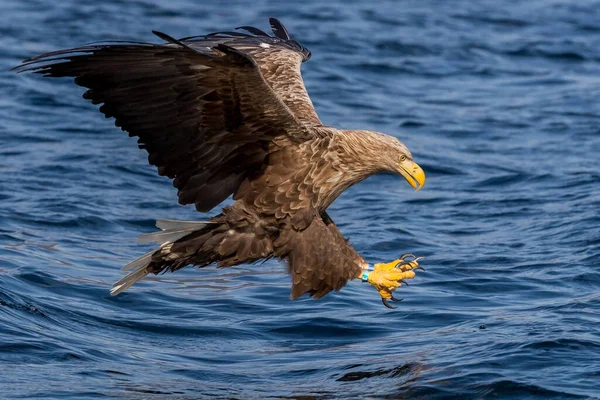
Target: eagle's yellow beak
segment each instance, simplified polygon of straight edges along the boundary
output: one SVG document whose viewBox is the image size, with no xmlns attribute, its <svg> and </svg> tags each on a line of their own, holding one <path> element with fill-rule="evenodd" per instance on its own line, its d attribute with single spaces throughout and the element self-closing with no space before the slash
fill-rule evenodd
<svg viewBox="0 0 600 400">
<path fill-rule="evenodd" d="M 426 180 L 424 172 L 422 168 L 418 164 L 411 160 L 407 159 L 398 164 L 400 174 L 405 178 L 410 185 L 418 191 L 422 188 Z"/>
</svg>

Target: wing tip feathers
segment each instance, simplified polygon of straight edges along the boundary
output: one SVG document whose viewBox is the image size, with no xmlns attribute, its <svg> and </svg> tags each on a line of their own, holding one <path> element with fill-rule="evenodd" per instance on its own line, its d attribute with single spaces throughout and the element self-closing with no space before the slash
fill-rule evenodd
<svg viewBox="0 0 600 400">
<path fill-rule="evenodd" d="M 285 40 L 289 40 L 291 39 L 289 34 L 287 30 L 283 24 L 276 18 L 270 16 L 269 21 L 270 25 L 275 36 L 281 39 Z"/>
</svg>

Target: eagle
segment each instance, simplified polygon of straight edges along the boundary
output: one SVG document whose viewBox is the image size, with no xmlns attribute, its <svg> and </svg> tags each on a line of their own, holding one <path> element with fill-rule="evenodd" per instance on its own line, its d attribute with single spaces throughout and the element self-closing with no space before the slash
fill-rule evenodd
<svg viewBox="0 0 600 400">
<path fill-rule="evenodd" d="M 161 231 L 140 236 L 140 242 L 155 242 L 160 246 L 122 268 L 130 273 L 114 284 L 110 294 L 117 295 L 148 275 L 176 271 L 188 265 L 228 267 L 274 258 L 285 261 L 292 281 L 291 300 L 307 294 L 318 299 L 333 291 L 338 291 L 350 280 L 359 279 L 369 283 L 377 289 L 385 306 L 393 308 L 387 300 L 399 301 L 392 292 L 414 276 L 421 258 L 407 253 L 392 262 L 369 264 L 349 243 L 327 213 L 328 206 L 347 188 L 376 173 L 393 173 L 401 176 L 417 191 L 425 184 L 425 174 L 405 145 L 394 137 L 368 130 L 343 130 L 322 124 L 307 93 L 301 74 L 301 65 L 311 57 L 310 50 L 291 38 L 281 21 L 271 17 L 272 35 L 252 26 L 241 26 L 235 30 L 177 39 L 157 31 L 152 32 L 165 42 L 158 44 L 130 41 L 101 42 L 47 53 L 25 60 L 13 70 L 19 72 L 30 71 L 50 77 L 72 77 L 76 84 L 88 89 L 82 96 L 97 105 L 106 118 L 114 118 L 115 125 L 138 139 L 138 147 L 147 151 L 149 163 L 158 168 L 158 174 L 172 179 L 181 205 L 194 204 L 198 212 L 208 212 L 232 195 L 233 203 L 222 208 L 221 213 L 205 221 L 158 220 L 156 224 Z"/>
</svg>

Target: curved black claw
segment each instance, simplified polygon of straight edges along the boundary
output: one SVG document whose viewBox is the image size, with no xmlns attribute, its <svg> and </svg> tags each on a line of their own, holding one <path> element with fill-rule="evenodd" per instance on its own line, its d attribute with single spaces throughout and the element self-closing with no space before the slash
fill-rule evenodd
<svg viewBox="0 0 600 400">
<path fill-rule="evenodd" d="M 391 306 L 387 301 L 387 299 L 383 298 L 382 299 L 382 303 L 388 308 L 392 309 L 396 309 L 398 307 L 396 306 Z"/>
<path fill-rule="evenodd" d="M 395 302 L 399 302 L 403 301 L 403 298 L 399 298 L 401 299 L 396 298 L 392 295 L 390 299 L 391 300 Z"/>
<path fill-rule="evenodd" d="M 414 268 L 413 271 L 416 270 L 420 270 L 425 271 L 425 269 L 423 267 L 419 266 L 418 266 Z"/>
<path fill-rule="evenodd" d="M 406 254 L 402 254 L 399 258 L 399 260 L 404 261 L 404 259 L 409 257 L 414 258 L 415 258 L 415 255 L 410 253 L 404 253 Z"/>
<path fill-rule="evenodd" d="M 410 286 L 405 280 L 401 279 L 396 282 L 398 282 L 403 284 L 407 286 Z"/>
<path fill-rule="evenodd" d="M 400 268 L 401 268 L 407 265 L 410 266 L 411 266 L 411 262 L 401 261 L 400 261 L 393 267 L 397 269 Z"/>
<path fill-rule="evenodd" d="M 400 257 L 399 262 L 393 267 L 397 269 L 402 269 L 402 267 L 406 266 L 410 266 L 412 271 L 413 270 L 420 269 L 424 271 L 425 271 L 423 268 L 418 265 L 418 263 L 421 260 L 425 258 L 423 257 L 414 257 L 414 255 L 410 254 L 405 254 Z M 410 256 L 412 256 L 414 259 L 410 261 L 406 261 L 403 259 Z M 415 262 L 417 265 L 416 267 L 412 267 Z"/>
</svg>

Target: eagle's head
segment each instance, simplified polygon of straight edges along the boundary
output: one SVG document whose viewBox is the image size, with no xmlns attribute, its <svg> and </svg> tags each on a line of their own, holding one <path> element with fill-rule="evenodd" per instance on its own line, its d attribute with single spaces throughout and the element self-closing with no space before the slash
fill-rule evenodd
<svg viewBox="0 0 600 400">
<path fill-rule="evenodd" d="M 422 188 L 426 179 L 423 169 L 414 161 L 411 153 L 407 147 L 400 141 L 394 137 L 377 132 L 361 130 L 349 130 L 343 131 L 345 138 L 344 153 L 351 156 L 351 165 L 362 179 L 375 173 L 384 172 L 396 173 L 404 177 L 409 184 L 418 191 Z"/>
</svg>

